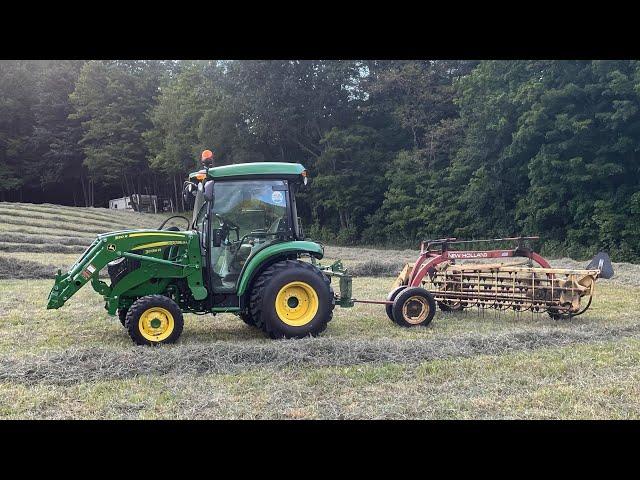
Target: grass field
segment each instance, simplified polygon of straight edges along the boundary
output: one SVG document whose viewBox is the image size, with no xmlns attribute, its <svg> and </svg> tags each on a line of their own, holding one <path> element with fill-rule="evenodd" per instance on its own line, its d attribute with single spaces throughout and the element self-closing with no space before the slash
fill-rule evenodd
<svg viewBox="0 0 640 480">
<path fill-rule="evenodd" d="M 100 296 L 86 286 L 60 310 L 45 310 L 54 270 L 70 266 L 80 253 L 59 252 L 54 246 L 88 246 L 95 232 L 127 227 L 157 227 L 163 218 L 148 215 L 47 205 L 0 204 L 0 418 L 513 418 L 640 418 L 640 266 L 617 263 L 615 279 L 599 282 L 593 307 L 584 315 L 569 321 L 553 321 L 547 315 L 479 313 L 474 310 L 450 315 L 439 311 L 428 328 L 402 329 L 389 322 L 381 306 L 360 304 L 352 309 L 337 309 L 327 331 L 317 339 L 272 341 L 231 315 L 203 316 L 186 315 L 184 334 L 177 345 L 150 348 L 133 346 L 117 318 L 107 316 Z M 394 270 L 415 257 L 416 252 L 326 247 L 328 260 L 342 258 L 346 266 L 363 276 L 354 279 L 354 295 L 359 298 L 382 298 L 388 292 Z M 581 266 L 585 263 L 560 258 L 553 266 Z M 24 251 L 27 245 L 43 247 L 43 251 Z"/>
</svg>

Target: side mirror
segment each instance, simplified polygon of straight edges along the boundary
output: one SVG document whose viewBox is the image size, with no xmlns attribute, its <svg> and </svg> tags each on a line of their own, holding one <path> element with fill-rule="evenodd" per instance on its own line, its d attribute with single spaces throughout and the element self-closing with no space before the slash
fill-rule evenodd
<svg viewBox="0 0 640 480">
<path fill-rule="evenodd" d="M 212 180 L 208 180 L 204 186 L 204 199 L 209 202 L 210 202 L 214 200 L 214 181 Z"/>
<path fill-rule="evenodd" d="M 195 196 L 197 191 L 197 187 L 194 183 L 190 182 L 185 182 L 183 189 L 182 196 L 184 204 L 186 210 L 190 210 L 193 208 L 195 201 Z"/>
</svg>

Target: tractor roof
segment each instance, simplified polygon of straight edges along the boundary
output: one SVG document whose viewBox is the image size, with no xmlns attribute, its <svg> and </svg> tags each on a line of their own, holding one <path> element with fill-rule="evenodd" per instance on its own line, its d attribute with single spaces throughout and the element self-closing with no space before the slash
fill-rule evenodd
<svg viewBox="0 0 640 480">
<path fill-rule="evenodd" d="M 209 176 L 215 179 L 221 178 L 234 177 L 249 175 L 269 175 L 278 176 L 301 175 L 305 169 L 300 163 L 270 162 L 252 162 L 254 163 L 235 164 L 210 168 L 208 171 Z"/>
<path fill-rule="evenodd" d="M 253 162 L 251 163 L 245 163 L 214 167 L 208 169 L 208 177 L 215 179 L 236 179 L 262 177 L 263 178 L 281 178 L 286 179 L 287 177 L 300 176 L 306 170 L 304 166 L 298 163 L 274 162 Z M 190 177 L 196 176 L 193 172 Z"/>
</svg>

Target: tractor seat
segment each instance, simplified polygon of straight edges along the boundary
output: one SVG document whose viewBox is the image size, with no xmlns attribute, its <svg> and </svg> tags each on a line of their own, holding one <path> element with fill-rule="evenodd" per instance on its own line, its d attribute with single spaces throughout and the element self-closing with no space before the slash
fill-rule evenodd
<svg viewBox="0 0 640 480">
<path fill-rule="evenodd" d="M 225 284 L 231 283 L 235 284 L 236 283 L 239 276 L 239 272 L 232 272 L 234 273 L 229 273 L 223 277 L 223 283 L 227 283 Z"/>
</svg>

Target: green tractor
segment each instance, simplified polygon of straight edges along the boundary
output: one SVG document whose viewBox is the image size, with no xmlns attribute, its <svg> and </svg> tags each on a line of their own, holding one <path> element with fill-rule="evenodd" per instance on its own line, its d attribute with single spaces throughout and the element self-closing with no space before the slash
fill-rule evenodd
<svg viewBox="0 0 640 480">
<path fill-rule="evenodd" d="M 183 329 L 183 313 L 234 313 L 249 325 L 262 329 L 270 338 L 298 338 L 317 335 L 327 328 L 335 305 L 351 307 L 351 280 L 339 262 L 324 268 L 317 263 L 323 256 L 323 247 L 317 243 L 305 240 L 296 209 L 296 192 L 307 184 L 307 172 L 301 164 L 266 162 L 213 167 L 206 163 L 204 169 L 191 174 L 184 187 L 183 198 L 193 212 L 192 220 L 185 218 L 185 231 L 175 227 L 164 228 L 169 218 L 156 230 L 123 230 L 99 235 L 66 274 L 58 271 L 46 308 L 58 309 L 87 282 L 106 300 L 105 308 L 110 315 L 117 314 L 135 344 L 150 345 L 176 342 Z M 330 284 L 331 275 L 340 277 L 339 294 L 335 294 Z M 100 279 L 99 272 L 106 266 L 110 280 L 109 285 Z"/>
</svg>

